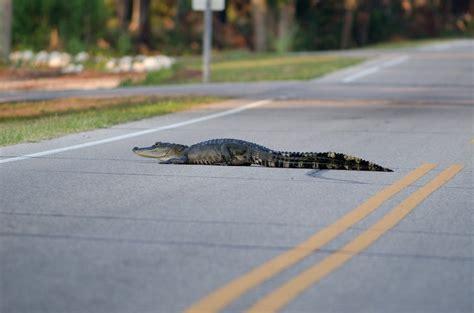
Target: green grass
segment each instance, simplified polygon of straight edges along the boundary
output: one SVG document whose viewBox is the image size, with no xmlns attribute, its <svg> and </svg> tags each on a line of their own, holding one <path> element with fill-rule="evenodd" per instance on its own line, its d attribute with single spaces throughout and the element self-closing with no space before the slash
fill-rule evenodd
<svg viewBox="0 0 474 313">
<path fill-rule="evenodd" d="M 40 115 L 34 108 L 36 104 L 31 102 L 25 103 L 12 103 L 0 104 L 0 146 L 10 145 L 24 142 L 28 142 L 51 138 L 66 134 L 106 127 L 121 123 L 156 116 L 188 109 L 200 105 L 216 101 L 220 98 L 210 97 L 178 97 L 180 98 L 152 99 L 144 99 L 106 100 L 75 100 L 75 106 L 72 110 L 67 109 L 67 100 L 44 102 L 40 103 L 43 107 Z M 85 109 L 81 109 L 77 102 L 89 102 Z M 1 112 L 8 112 L 2 116 Z M 96 102 L 92 106 L 90 102 Z M 16 107 L 22 109 L 16 111 Z"/>
<path fill-rule="evenodd" d="M 257 81 L 284 80 L 305 80 L 315 78 L 336 70 L 359 63 L 364 60 L 361 58 L 292 54 L 286 54 L 264 53 L 259 54 L 242 51 L 232 51 L 223 53 L 216 53 L 213 57 L 211 68 L 211 81 L 218 82 Z M 163 71 L 148 73 L 144 80 L 136 82 L 127 81 L 122 85 L 151 85 L 177 83 L 192 83 L 201 81 L 201 59 L 196 56 L 192 57 L 184 57 L 179 59 L 177 64 L 171 69 Z"/>
<path fill-rule="evenodd" d="M 371 45 L 364 47 L 365 48 L 388 49 L 411 48 L 418 47 L 431 44 L 442 43 L 454 39 L 452 38 L 429 38 L 427 39 L 406 39 L 394 41 L 384 42 L 379 43 Z"/>
</svg>

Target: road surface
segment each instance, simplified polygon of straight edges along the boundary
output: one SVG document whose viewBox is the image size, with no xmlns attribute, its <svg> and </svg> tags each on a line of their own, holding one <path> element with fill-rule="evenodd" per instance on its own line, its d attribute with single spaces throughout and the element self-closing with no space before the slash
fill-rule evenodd
<svg viewBox="0 0 474 313">
<path fill-rule="evenodd" d="M 0 151 L 0 307 L 1 313 L 60 312 L 240 312 L 248 310 L 252 312 L 473 312 L 473 185 L 474 41 L 461 42 L 391 53 L 364 64 L 314 81 L 206 86 L 209 92 L 221 89 L 241 98 L 200 109 L 173 114 L 42 142 L 3 147 Z M 133 146 L 147 145 L 159 140 L 188 144 L 216 137 L 242 138 L 279 150 L 306 151 L 337 151 L 357 155 L 394 169 L 393 173 L 228 167 L 158 165 L 154 160 L 137 157 L 130 151 Z"/>
</svg>

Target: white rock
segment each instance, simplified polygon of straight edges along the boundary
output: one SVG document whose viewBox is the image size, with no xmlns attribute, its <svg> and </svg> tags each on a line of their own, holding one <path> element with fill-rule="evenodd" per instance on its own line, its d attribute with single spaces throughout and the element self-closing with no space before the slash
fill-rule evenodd
<svg viewBox="0 0 474 313">
<path fill-rule="evenodd" d="M 127 72 L 131 71 L 132 65 L 130 64 L 124 63 L 120 63 L 118 66 L 117 70 L 120 72 Z"/>
<path fill-rule="evenodd" d="M 118 60 L 114 58 L 113 58 L 109 60 L 108 60 L 105 65 L 106 70 L 110 72 L 116 73 L 120 72 L 120 69 L 118 65 Z"/>
<path fill-rule="evenodd" d="M 63 63 L 63 66 L 67 66 L 71 61 L 72 58 L 71 55 L 65 52 L 61 53 L 61 59 Z"/>
<path fill-rule="evenodd" d="M 73 73 L 79 73 L 83 71 L 84 67 L 82 64 L 69 64 L 61 70 L 61 72 L 66 74 Z"/>
<path fill-rule="evenodd" d="M 48 58 L 48 66 L 51 67 L 56 68 L 61 67 L 62 63 L 61 57 L 61 53 L 57 51 L 51 51 Z"/>
<path fill-rule="evenodd" d="M 71 56 L 67 53 L 63 52 L 63 53 L 56 51 L 52 51 L 49 56 L 48 62 L 48 66 L 54 68 L 60 68 L 65 67 L 69 64 L 71 60 Z"/>
<path fill-rule="evenodd" d="M 65 67 L 60 71 L 63 73 L 74 73 L 75 69 L 75 65 L 73 64 L 69 64 L 69 65 Z"/>
<path fill-rule="evenodd" d="M 168 68 L 172 66 L 175 62 L 175 59 L 167 56 L 157 56 L 157 57 L 159 61 L 162 65 L 163 67 Z"/>
<path fill-rule="evenodd" d="M 32 59 L 34 55 L 32 51 L 30 50 L 26 50 L 22 52 L 22 56 L 21 57 L 23 62 L 30 62 Z"/>
<path fill-rule="evenodd" d="M 143 62 L 141 61 L 145 60 L 146 56 L 144 55 L 138 55 L 134 57 L 134 61 L 136 61 Z"/>
<path fill-rule="evenodd" d="M 132 66 L 132 70 L 135 72 L 145 72 L 146 70 L 146 68 L 144 64 L 142 63 L 144 62 L 134 62 Z"/>
<path fill-rule="evenodd" d="M 105 65 L 106 70 L 110 70 L 109 71 L 114 69 L 116 65 L 116 59 L 112 58 L 113 59 L 108 60 Z"/>
<path fill-rule="evenodd" d="M 120 63 L 127 64 L 131 64 L 133 60 L 134 59 L 130 56 L 124 56 L 119 59 L 119 65 Z"/>
<path fill-rule="evenodd" d="M 19 51 L 14 51 L 16 52 L 11 52 L 9 56 L 9 58 L 10 62 L 15 63 L 16 63 L 20 62 L 22 57 L 22 53 Z"/>
<path fill-rule="evenodd" d="M 131 71 L 132 67 L 132 57 L 128 56 L 123 56 L 125 57 L 120 58 L 118 62 L 118 67 L 121 72 L 127 72 Z"/>
<path fill-rule="evenodd" d="M 64 52 L 54 51 L 49 53 L 43 50 L 35 54 L 30 50 L 12 52 L 9 56 L 10 62 L 16 64 L 31 63 L 36 66 L 48 66 L 54 68 L 62 68 L 62 72 L 67 73 L 77 73 L 84 70 L 84 66 L 80 64 L 92 58 L 86 51 L 80 52 L 73 57 L 69 54 Z M 93 57 L 93 61 L 99 63 L 105 62 L 105 69 L 110 72 L 131 72 L 129 71 L 140 72 L 157 71 L 163 69 L 170 68 L 176 61 L 174 58 L 163 55 L 151 56 L 137 55 L 135 56 L 124 56 L 120 58 L 109 58 L 102 56 Z M 74 64 L 70 64 L 73 60 Z"/>
<path fill-rule="evenodd" d="M 162 68 L 162 66 L 159 61 L 156 57 L 148 57 L 144 59 L 143 63 L 146 69 L 146 71 L 156 71 Z"/>
<path fill-rule="evenodd" d="M 47 52 L 43 50 L 39 52 L 34 56 L 34 60 L 33 62 L 35 66 L 42 66 L 47 65 L 48 61 L 48 57 L 49 57 Z"/>
<path fill-rule="evenodd" d="M 88 53 L 83 51 L 81 52 L 80 52 L 75 56 L 74 61 L 78 63 L 83 63 L 89 60 L 90 57 Z"/>
</svg>

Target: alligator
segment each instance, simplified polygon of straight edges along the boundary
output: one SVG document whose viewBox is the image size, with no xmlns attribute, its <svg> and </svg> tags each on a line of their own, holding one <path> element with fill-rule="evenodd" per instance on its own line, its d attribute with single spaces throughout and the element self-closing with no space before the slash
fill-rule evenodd
<svg viewBox="0 0 474 313">
<path fill-rule="evenodd" d="M 157 142 L 153 145 L 148 147 L 135 147 L 131 150 L 138 155 L 145 157 L 155 158 L 159 160 L 161 164 L 191 164 L 245 166 L 257 165 L 266 167 L 285 168 L 330 169 L 344 170 L 375 171 L 392 172 L 392 170 L 354 156 L 347 155 L 342 153 L 328 152 L 294 152 L 278 151 L 247 141 L 236 139 L 227 139 L 214 139 L 202 142 L 189 146 L 180 144 L 163 142 Z"/>
</svg>

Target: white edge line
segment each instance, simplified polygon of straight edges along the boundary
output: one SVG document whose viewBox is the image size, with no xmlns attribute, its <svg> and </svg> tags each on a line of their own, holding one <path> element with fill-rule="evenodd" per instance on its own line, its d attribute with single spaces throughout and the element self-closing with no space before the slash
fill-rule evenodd
<svg viewBox="0 0 474 313">
<path fill-rule="evenodd" d="M 365 76 L 378 72 L 381 68 L 385 68 L 401 64 L 402 63 L 409 59 L 410 57 L 406 55 L 402 55 L 402 56 L 396 58 L 385 62 L 377 66 L 370 67 L 366 69 L 346 77 L 341 82 L 346 83 L 351 82 Z"/>
<path fill-rule="evenodd" d="M 75 150 L 113 142 L 125 139 L 141 136 L 147 134 L 180 127 L 213 119 L 237 113 L 259 106 L 269 103 L 272 99 L 266 99 L 254 102 L 232 109 L 185 121 L 159 127 L 131 133 L 95 141 L 88 142 L 56 149 L 48 150 L 31 154 L 24 155 L 0 160 L 0 164 L 7 163 L 49 155 L 55 154 L 67 151 Z"/>
<path fill-rule="evenodd" d="M 378 66 L 374 66 L 376 67 L 371 67 L 367 69 L 361 71 L 347 77 L 342 80 L 342 82 L 346 83 L 351 82 L 355 80 L 370 74 L 372 74 L 378 71 L 379 71 L 380 67 Z"/>
<path fill-rule="evenodd" d="M 403 55 L 399 57 L 392 60 L 385 62 L 380 66 L 384 68 L 398 65 L 404 62 L 409 59 L 409 56 L 405 55 Z"/>
</svg>

